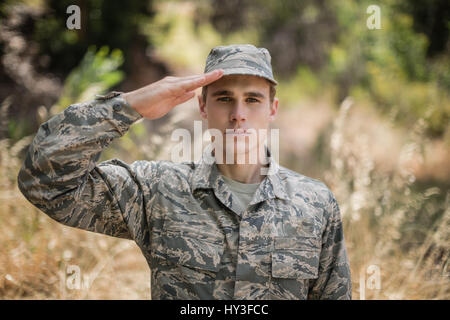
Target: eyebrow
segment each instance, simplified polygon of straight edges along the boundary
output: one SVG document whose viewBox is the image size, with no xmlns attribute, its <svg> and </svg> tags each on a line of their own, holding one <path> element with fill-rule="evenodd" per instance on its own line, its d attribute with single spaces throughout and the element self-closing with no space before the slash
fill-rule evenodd
<svg viewBox="0 0 450 320">
<path fill-rule="evenodd" d="M 212 95 L 213 97 L 218 96 L 234 96 L 234 94 L 232 91 L 224 90 L 219 90 L 212 93 Z M 262 99 L 266 98 L 264 97 L 266 96 L 259 92 L 246 92 L 245 91 L 244 96 L 253 97 L 257 97 Z"/>
</svg>

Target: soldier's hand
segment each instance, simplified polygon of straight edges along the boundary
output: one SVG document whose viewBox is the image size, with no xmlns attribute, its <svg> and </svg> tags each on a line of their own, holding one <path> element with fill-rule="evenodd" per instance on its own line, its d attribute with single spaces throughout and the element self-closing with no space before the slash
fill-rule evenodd
<svg viewBox="0 0 450 320">
<path fill-rule="evenodd" d="M 223 70 L 215 70 L 209 73 L 198 75 L 182 77 L 176 77 L 168 76 L 156 82 L 131 92 L 125 93 L 123 96 L 130 105 L 135 110 L 144 117 L 150 119 L 155 119 L 160 118 L 167 114 L 171 109 L 180 104 L 196 96 L 194 90 L 200 87 L 205 86 L 221 78 L 223 74 Z"/>
</svg>

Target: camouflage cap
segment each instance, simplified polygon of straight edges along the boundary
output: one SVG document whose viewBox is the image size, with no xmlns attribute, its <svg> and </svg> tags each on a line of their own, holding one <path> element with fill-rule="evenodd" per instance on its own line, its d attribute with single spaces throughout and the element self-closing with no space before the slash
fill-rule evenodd
<svg viewBox="0 0 450 320">
<path fill-rule="evenodd" d="M 253 75 L 262 77 L 277 85 L 277 81 L 274 80 L 271 63 L 271 56 L 267 49 L 263 48 L 258 48 L 249 44 L 234 44 L 236 45 L 220 46 L 214 47 L 210 52 L 207 58 L 204 72 L 206 73 L 218 69 L 224 69 L 224 75 Z"/>
</svg>

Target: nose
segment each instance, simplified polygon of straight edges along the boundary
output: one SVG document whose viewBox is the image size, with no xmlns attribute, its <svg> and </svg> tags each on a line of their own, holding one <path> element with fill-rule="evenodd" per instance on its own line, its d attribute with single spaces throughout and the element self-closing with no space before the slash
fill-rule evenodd
<svg viewBox="0 0 450 320">
<path fill-rule="evenodd" d="M 233 122 L 235 121 L 239 123 L 241 122 L 245 122 L 247 117 L 246 112 L 244 105 L 240 102 L 236 102 L 234 106 L 230 115 L 230 121 Z"/>
</svg>

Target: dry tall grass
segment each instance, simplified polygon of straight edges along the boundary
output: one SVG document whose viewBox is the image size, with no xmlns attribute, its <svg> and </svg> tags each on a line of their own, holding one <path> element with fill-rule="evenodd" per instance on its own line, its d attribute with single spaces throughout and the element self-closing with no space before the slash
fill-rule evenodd
<svg viewBox="0 0 450 320">
<path fill-rule="evenodd" d="M 351 264 L 354 288 L 353 292 L 354 298 L 379 299 L 450 299 L 450 286 L 448 264 L 450 253 L 450 191 L 433 186 L 420 191 L 415 185 L 414 163 L 423 161 L 424 145 L 428 142 L 424 135 L 425 127 L 424 121 L 420 120 L 413 127 L 400 150 L 385 150 L 388 156 L 398 154 L 394 169 L 390 172 L 379 170 L 375 163 L 371 145 L 367 133 L 363 131 L 354 131 L 350 123 L 349 114 L 354 103 L 350 97 L 342 103 L 331 137 L 331 169 L 324 175 L 340 203 L 345 233 Z M 387 141 L 377 141 L 388 148 L 391 144 Z"/>
<path fill-rule="evenodd" d="M 335 194 L 343 216 L 346 240 L 352 269 L 353 299 L 450 299 L 450 286 L 448 274 L 450 210 L 448 190 L 432 187 L 419 191 L 415 187 L 415 176 L 410 168 L 411 160 L 420 158 L 420 150 L 423 143 L 423 123 L 419 122 L 401 151 L 394 170 L 390 172 L 378 171 L 366 134 L 349 130 L 349 115 L 352 109 L 352 101 L 347 99 L 341 107 L 331 135 L 331 166 L 324 178 Z M 8 139 L 0 140 L 0 263 L 0 299 L 150 299 L 149 271 L 145 260 L 137 247 L 131 241 L 116 239 L 66 227 L 53 221 L 27 202 L 17 188 L 16 178 L 21 162 L 19 154 L 32 138 L 27 137 L 14 144 Z M 7 100 L 2 107 L 2 119 L 6 121 Z M 377 271 L 381 275 L 378 282 Z"/>
</svg>

